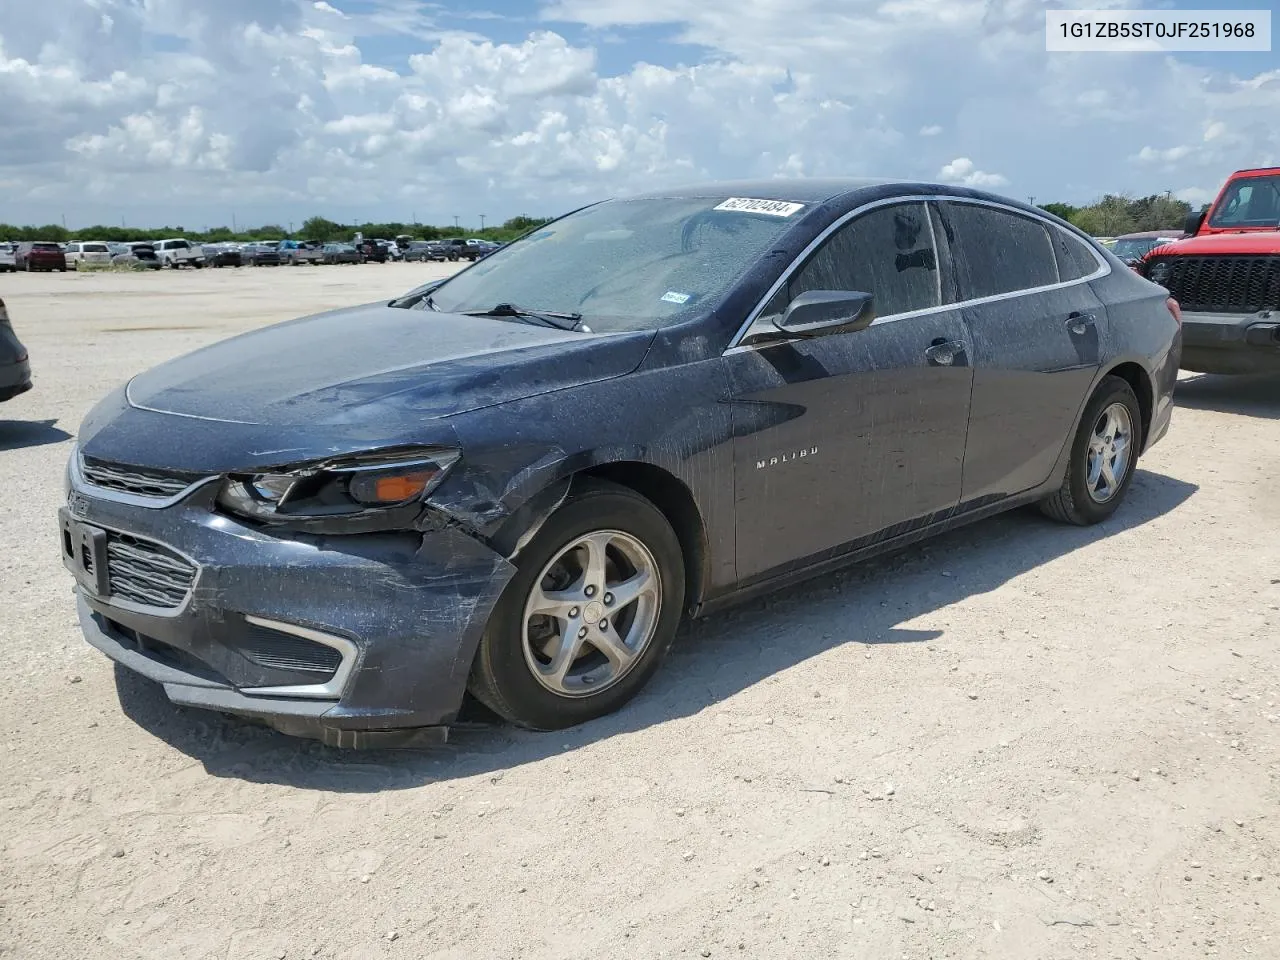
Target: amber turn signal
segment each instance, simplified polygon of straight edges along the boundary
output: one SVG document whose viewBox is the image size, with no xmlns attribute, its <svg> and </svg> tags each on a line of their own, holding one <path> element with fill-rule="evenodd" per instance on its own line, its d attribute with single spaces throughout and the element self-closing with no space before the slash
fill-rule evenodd
<svg viewBox="0 0 1280 960">
<path fill-rule="evenodd" d="M 352 498 L 358 502 L 370 505 L 384 505 L 404 502 L 421 495 L 437 471 L 431 470 L 417 470 L 412 472 L 391 474 L 371 474 L 353 477 L 350 482 L 349 491 Z"/>
</svg>

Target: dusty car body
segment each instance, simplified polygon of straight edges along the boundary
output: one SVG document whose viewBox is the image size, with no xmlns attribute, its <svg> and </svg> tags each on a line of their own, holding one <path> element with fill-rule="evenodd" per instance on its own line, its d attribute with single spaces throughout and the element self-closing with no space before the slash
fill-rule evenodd
<svg viewBox="0 0 1280 960">
<path fill-rule="evenodd" d="M 18 339 L 15 333 L 4 302 L 0 299 L 0 402 L 6 401 L 31 389 L 32 385 L 29 356 L 25 347 Z"/>
<path fill-rule="evenodd" d="M 395 300 L 325 313 L 248 333 L 149 370 L 107 396 L 85 419 L 67 469 L 67 502 L 59 517 L 65 564 L 75 577 L 79 618 L 87 641 L 127 668 L 158 681 L 173 702 L 259 718 L 283 730 L 351 747 L 442 738 L 470 693 L 506 718 L 538 729 L 571 725 L 620 707 L 656 670 L 680 620 L 1019 505 L 1038 502 L 1055 518 L 1089 524 L 1112 514 L 1128 487 L 1138 455 L 1167 431 L 1181 342 L 1177 313 L 1166 294 L 1074 229 L 1037 209 L 974 190 L 921 183 L 810 180 L 709 185 L 591 206 L 546 225 L 466 269 Z"/>
</svg>

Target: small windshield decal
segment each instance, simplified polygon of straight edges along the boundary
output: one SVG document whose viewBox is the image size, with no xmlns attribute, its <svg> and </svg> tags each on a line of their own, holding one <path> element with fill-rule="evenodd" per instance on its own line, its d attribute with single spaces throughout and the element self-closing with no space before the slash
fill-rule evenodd
<svg viewBox="0 0 1280 960">
<path fill-rule="evenodd" d="M 691 295 L 686 293 L 682 293 L 674 291 L 667 291 L 660 299 L 663 301 L 678 304 L 686 304 L 690 299 Z"/>
<path fill-rule="evenodd" d="M 805 204 L 776 200 L 732 197 L 712 208 L 716 210 L 757 213 L 781 217 L 789 217 L 803 208 Z"/>
</svg>

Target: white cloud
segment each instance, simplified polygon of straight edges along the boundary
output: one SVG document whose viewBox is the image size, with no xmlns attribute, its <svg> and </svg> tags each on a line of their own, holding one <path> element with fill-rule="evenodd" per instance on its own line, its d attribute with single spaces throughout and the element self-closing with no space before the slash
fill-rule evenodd
<svg viewBox="0 0 1280 960">
<path fill-rule="evenodd" d="M 966 157 L 959 157 L 945 164 L 938 173 L 938 179 L 946 183 L 954 183 L 976 188 L 995 188 L 1009 184 L 1007 178 L 999 174 L 989 173 L 976 169 L 974 162 Z"/>
<path fill-rule="evenodd" d="M 0 178 L 5 187 L 7 220 L 138 220 L 198 222 L 229 219 L 297 220 L 316 211 L 340 217 L 395 217 L 410 210 L 443 223 L 462 211 L 553 213 L 590 198 L 700 178 L 877 175 L 932 179 L 1078 202 L 1109 192 L 1147 193 L 1182 184 L 1180 195 L 1211 194 L 1231 168 L 1280 161 L 1280 70 L 1247 77 L 1152 55 L 1083 56 L 1043 52 L 1043 6 L 1036 0 L 675 0 L 548 0 L 542 28 L 505 43 L 472 30 L 497 29 L 491 20 L 459 17 L 475 11 L 408 0 L 228 0 L 194 5 L 184 0 L 41 0 L 0 23 Z M 652 26 L 695 47 L 637 47 L 628 66 L 618 67 L 637 26 Z M 566 20 L 618 41 L 601 50 L 567 40 Z"/>
</svg>

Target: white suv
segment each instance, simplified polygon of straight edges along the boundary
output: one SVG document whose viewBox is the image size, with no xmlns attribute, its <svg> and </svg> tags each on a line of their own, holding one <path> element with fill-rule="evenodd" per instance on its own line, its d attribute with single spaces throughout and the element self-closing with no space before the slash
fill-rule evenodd
<svg viewBox="0 0 1280 960">
<path fill-rule="evenodd" d="M 111 258 L 110 248 L 105 242 L 89 241 L 71 242 L 66 245 L 65 252 L 66 259 L 68 264 L 82 262 L 110 262 Z"/>
</svg>

